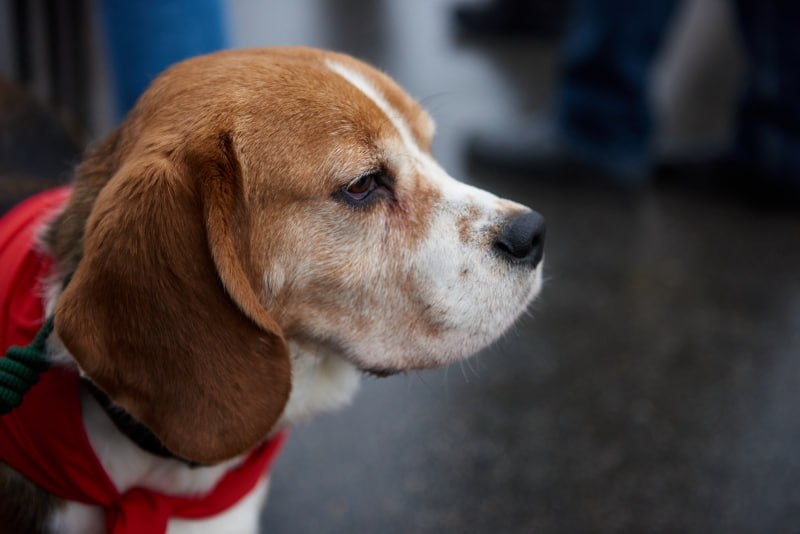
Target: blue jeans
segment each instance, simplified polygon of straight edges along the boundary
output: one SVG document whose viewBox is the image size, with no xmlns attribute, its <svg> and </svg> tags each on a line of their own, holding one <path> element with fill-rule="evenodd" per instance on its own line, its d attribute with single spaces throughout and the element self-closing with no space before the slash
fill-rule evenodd
<svg viewBox="0 0 800 534">
<path fill-rule="evenodd" d="M 651 67 L 664 39 L 665 33 L 679 0 L 576 0 L 570 32 L 566 39 L 561 86 L 557 104 L 558 129 L 578 156 L 614 172 L 644 176 L 651 164 L 651 145 L 654 127 L 653 115 L 647 99 L 647 83 Z M 800 3 L 795 0 L 731 0 L 734 4 L 742 34 L 752 67 L 740 106 L 734 155 L 743 163 L 766 174 L 784 178 L 797 176 L 800 182 L 800 42 L 794 34 L 800 27 Z"/>
<path fill-rule="evenodd" d="M 120 118 L 125 115 L 153 79 L 168 66 L 183 59 L 225 48 L 226 44 L 225 14 L 220 0 L 99 0 L 99 6 L 109 50 L 110 66 L 116 93 L 116 108 Z"/>
</svg>

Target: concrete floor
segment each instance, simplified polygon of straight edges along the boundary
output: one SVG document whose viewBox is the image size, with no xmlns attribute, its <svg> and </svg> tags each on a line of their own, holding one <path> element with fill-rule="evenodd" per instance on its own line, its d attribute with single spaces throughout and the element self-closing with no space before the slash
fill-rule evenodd
<svg viewBox="0 0 800 534">
<path fill-rule="evenodd" d="M 465 136 L 479 126 L 513 120 L 518 111 L 544 108 L 551 94 L 556 47 L 523 43 L 489 46 L 459 42 L 448 25 L 448 1 L 300 0 L 265 4 L 251 0 L 233 0 L 231 22 L 238 45 L 307 44 L 347 51 L 379 65 L 425 103 L 440 124 L 435 151 L 453 175 L 539 209 L 548 218 L 547 282 L 541 299 L 506 337 L 462 366 L 388 379 L 367 379 L 353 406 L 340 413 L 323 416 L 294 431 L 275 468 L 269 504 L 263 515 L 263 532 L 476 532 L 562 533 L 585 532 L 798 532 L 800 526 L 800 307 L 800 215 L 757 210 L 736 202 L 684 190 L 652 189 L 636 194 L 548 186 L 529 179 L 469 170 L 461 153 Z M 18 197 L 10 180 L 0 181 L 0 208 Z"/>
</svg>

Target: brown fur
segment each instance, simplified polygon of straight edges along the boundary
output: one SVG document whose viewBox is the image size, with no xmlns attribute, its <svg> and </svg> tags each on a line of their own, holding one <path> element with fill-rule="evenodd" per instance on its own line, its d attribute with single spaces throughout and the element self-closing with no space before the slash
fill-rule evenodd
<svg viewBox="0 0 800 534">
<path fill-rule="evenodd" d="M 241 177 L 223 147 L 210 146 L 202 169 L 182 161 L 170 161 L 163 153 L 128 159 L 98 196 L 86 226 L 84 254 L 73 277 L 58 302 L 55 329 L 87 375 L 118 404 L 149 427 L 177 455 L 208 464 L 245 451 L 266 436 L 282 411 L 290 390 L 288 351 L 280 329 L 259 303 L 235 251 L 234 234 L 247 235 L 247 228 L 231 228 L 227 221 L 238 221 L 235 215 Z"/>
</svg>

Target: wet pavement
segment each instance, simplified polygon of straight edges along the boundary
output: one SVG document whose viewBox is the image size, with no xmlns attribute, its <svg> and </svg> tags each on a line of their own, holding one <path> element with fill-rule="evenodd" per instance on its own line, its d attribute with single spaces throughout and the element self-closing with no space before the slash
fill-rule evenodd
<svg viewBox="0 0 800 534">
<path fill-rule="evenodd" d="M 366 378 L 353 406 L 339 413 L 322 416 L 294 431 L 274 470 L 270 499 L 263 516 L 263 532 L 476 532 L 562 533 L 582 532 L 799 532 L 800 520 L 800 214 L 759 209 L 718 195 L 683 189 L 651 188 L 635 193 L 549 186 L 534 179 L 469 169 L 461 152 L 467 134 L 479 125 L 513 120 L 517 109 L 537 109 L 547 104 L 556 57 L 555 46 L 525 43 L 485 46 L 460 42 L 448 27 L 448 2 L 336 2 L 304 0 L 277 8 L 236 1 L 233 20 L 241 45 L 303 43 L 349 51 L 382 67 L 425 103 L 440 125 L 434 150 L 453 175 L 534 207 L 548 218 L 547 281 L 541 298 L 504 338 L 461 366 L 387 379 Z M 5 208 L 16 193 L 4 186 L 0 203 Z"/>
<path fill-rule="evenodd" d="M 264 518 L 266 532 L 794 532 L 800 524 L 800 421 L 797 410 L 800 393 L 800 219 L 762 214 L 681 194 L 651 193 L 629 198 L 595 192 L 555 190 L 500 182 L 501 177 L 475 179 L 537 207 L 548 217 L 548 282 L 540 302 L 504 339 L 463 366 L 399 378 L 367 381 L 353 408 L 322 418 L 294 432 L 275 473 L 272 497 Z"/>
</svg>

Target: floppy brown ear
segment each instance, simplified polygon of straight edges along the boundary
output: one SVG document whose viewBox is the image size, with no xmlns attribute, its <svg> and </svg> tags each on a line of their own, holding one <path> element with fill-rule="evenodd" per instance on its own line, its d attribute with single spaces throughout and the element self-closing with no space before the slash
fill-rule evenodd
<svg viewBox="0 0 800 534">
<path fill-rule="evenodd" d="M 291 389 L 291 371 L 287 346 L 279 327 L 258 300 L 248 273 L 247 217 L 242 206 L 241 172 L 228 136 L 222 136 L 173 163 L 164 156 L 147 155 L 125 163 L 98 195 L 85 229 L 83 257 L 56 307 L 56 332 L 89 378 L 116 403 L 148 427 L 175 455 L 201 463 L 214 463 L 245 451 L 264 439 L 283 411 Z"/>
</svg>

